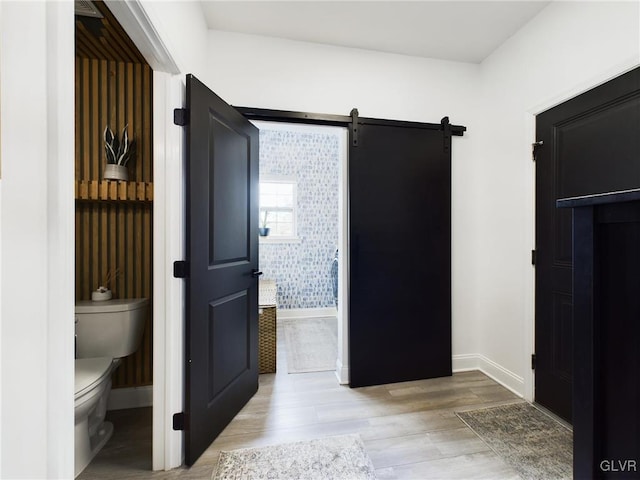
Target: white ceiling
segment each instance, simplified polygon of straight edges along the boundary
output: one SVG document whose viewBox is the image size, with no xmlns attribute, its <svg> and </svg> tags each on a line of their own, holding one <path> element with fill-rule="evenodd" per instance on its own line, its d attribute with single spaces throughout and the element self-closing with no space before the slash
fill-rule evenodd
<svg viewBox="0 0 640 480">
<path fill-rule="evenodd" d="M 549 0 L 483 1 L 429 1 L 425 0 L 403 1 L 328 1 L 308 0 L 286 1 L 203 0 L 201 3 L 209 29 L 268 36 L 324 44 L 350 47 L 438 59 L 479 63 L 532 18 L 548 4 Z"/>
</svg>

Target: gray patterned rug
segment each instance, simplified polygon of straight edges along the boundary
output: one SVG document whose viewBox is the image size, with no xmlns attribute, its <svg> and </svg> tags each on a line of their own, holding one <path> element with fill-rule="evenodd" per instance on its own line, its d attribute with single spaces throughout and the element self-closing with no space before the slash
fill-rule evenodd
<svg viewBox="0 0 640 480">
<path fill-rule="evenodd" d="M 319 317 L 317 318 L 295 318 L 282 320 L 286 345 L 286 352 L 288 373 L 300 373 L 335 370 L 337 355 L 337 317 Z"/>
<path fill-rule="evenodd" d="M 495 452 L 517 471 L 523 479 L 537 479 L 544 480 L 572 478 L 572 459 L 573 455 L 572 432 L 562 424 L 528 403 L 519 403 L 508 405 L 456 413 L 464 422 Z"/>
<path fill-rule="evenodd" d="M 212 480 L 256 480 L 267 479 L 290 480 L 372 480 L 376 478 L 374 468 L 359 435 L 342 435 L 307 441 L 256 448 L 239 449 L 227 452 L 221 452 L 217 468 L 213 471 Z"/>
</svg>

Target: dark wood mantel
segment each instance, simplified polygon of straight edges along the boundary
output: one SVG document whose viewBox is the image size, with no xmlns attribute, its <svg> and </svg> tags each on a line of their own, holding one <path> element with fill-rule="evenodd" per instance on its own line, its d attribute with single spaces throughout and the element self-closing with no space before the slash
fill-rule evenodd
<svg viewBox="0 0 640 480">
<path fill-rule="evenodd" d="M 573 417 L 574 439 L 574 478 L 640 478 L 640 189 L 636 189 L 557 200 L 557 208 L 573 208 L 573 256 L 574 268 L 573 283 L 574 307 L 573 328 L 574 342 Z"/>
<path fill-rule="evenodd" d="M 560 199 L 556 201 L 556 206 L 559 208 L 570 208 L 594 206 L 616 203 L 625 203 L 640 200 L 640 188 L 634 189 L 610 192 L 574 197 Z"/>
</svg>

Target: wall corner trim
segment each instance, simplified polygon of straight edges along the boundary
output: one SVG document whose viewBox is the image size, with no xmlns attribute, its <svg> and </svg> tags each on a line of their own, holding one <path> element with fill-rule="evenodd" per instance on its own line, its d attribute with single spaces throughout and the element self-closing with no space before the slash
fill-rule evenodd
<svg viewBox="0 0 640 480">
<path fill-rule="evenodd" d="M 461 354 L 452 356 L 453 370 L 454 373 L 476 370 L 480 371 L 520 397 L 524 398 L 525 386 L 523 377 L 519 376 L 483 355 L 479 354 Z"/>
</svg>

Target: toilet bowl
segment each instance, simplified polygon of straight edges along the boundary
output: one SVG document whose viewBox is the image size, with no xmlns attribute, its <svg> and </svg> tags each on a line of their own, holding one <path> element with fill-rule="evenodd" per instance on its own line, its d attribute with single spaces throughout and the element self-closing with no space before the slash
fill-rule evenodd
<svg viewBox="0 0 640 480">
<path fill-rule="evenodd" d="M 104 422 L 106 410 L 107 395 L 111 385 L 111 375 L 113 368 L 113 361 L 111 357 L 75 359 L 75 464 L 74 473 L 76 477 L 81 472 L 110 437 L 114 427 L 108 422 Z"/>
<path fill-rule="evenodd" d="M 146 309 L 148 305 L 148 299 L 119 299 L 95 302 L 85 301 L 76 303 L 75 415 L 75 477 L 79 475 L 109 439 L 113 431 L 113 424 L 104 421 L 108 398 L 111 388 L 111 375 L 120 363 L 120 359 L 132 354 L 138 349 L 143 335 Z"/>
</svg>

